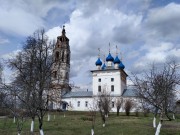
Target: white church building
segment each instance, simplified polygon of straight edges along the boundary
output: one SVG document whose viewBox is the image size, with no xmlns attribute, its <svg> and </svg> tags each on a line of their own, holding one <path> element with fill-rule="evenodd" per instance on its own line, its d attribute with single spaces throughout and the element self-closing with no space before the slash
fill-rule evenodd
<svg viewBox="0 0 180 135">
<path fill-rule="evenodd" d="M 98 102 L 98 95 L 103 91 L 105 91 L 110 94 L 112 100 L 111 107 L 111 111 L 115 112 L 116 110 L 116 103 L 118 98 L 124 98 L 122 99 L 130 98 L 135 100 L 136 99 L 136 95 L 133 89 L 134 88 L 127 88 L 127 84 L 126 79 L 128 75 L 127 75 L 125 71 L 125 67 L 121 60 L 119 58 L 117 53 L 116 52 L 116 56 L 112 56 L 111 52 L 109 51 L 106 58 L 103 63 L 99 55 L 96 62 L 95 61 L 96 69 L 91 71 L 92 75 L 92 91 L 85 90 L 83 91 L 71 91 L 71 89 L 65 88 L 68 89 L 62 96 L 61 100 L 63 104 L 62 107 L 64 110 L 75 111 L 88 111 L 92 107 L 94 102 Z M 61 83 L 65 82 L 67 84 L 69 81 L 70 57 L 70 53 L 69 40 L 66 36 L 64 27 L 63 26 L 62 35 L 63 36 L 59 36 L 57 39 L 56 47 L 54 51 L 54 57 L 58 58 L 60 61 L 64 63 L 63 65 L 63 69 L 57 69 L 53 72 L 55 72 L 55 79 L 58 75 L 59 74 L 63 74 L 62 79 Z M 122 109 L 119 111 L 123 111 Z"/>
</svg>

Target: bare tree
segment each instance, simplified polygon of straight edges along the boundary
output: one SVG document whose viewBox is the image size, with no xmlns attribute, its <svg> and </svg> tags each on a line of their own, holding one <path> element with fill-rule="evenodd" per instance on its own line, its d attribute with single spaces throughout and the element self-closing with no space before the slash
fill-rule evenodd
<svg viewBox="0 0 180 135">
<path fill-rule="evenodd" d="M 94 97 L 93 101 L 94 102 L 90 105 L 89 110 L 92 120 L 92 126 L 91 131 L 91 135 L 94 135 L 94 131 L 95 125 L 96 115 L 98 108 L 98 104 L 96 100 L 95 99 Z"/>
<path fill-rule="evenodd" d="M 32 119 L 31 130 L 33 133 L 34 120 L 36 115 L 38 117 L 40 134 L 43 135 L 43 128 L 42 130 L 43 123 L 43 119 L 48 107 L 50 95 L 50 92 L 52 88 L 51 81 L 51 68 L 53 64 L 52 53 L 54 46 L 51 42 L 49 42 L 44 30 L 37 30 L 32 36 L 28 37 L 24 45 L 23 51 L 19 53 L 16 57 L 16 58 L 10 60 L 9 63 L 10 67 L 15 70 L 17 74 L 16 78 L 14 82 L 14 85 L 18 87 L 21 91 L 18 97 L 24 104 L 26 107 L 26 109 L 31 116 Z"/>
<path fill-rule="evenodd" d="M 146 117 L 151 109 L 152 107 L 152 105 L 151 105 L 143 99 L 141 97 L 139 100 L 140 105 L 139 108 L 143 113 L 144 117 Z"/>
<path fill-rule="evenodd" d="M 123 98 L 117 98 L 116 103 L 117 112 L 117 116 L 119 116 L 119 111 L 122 106 L 123 102 Z"/>
<path fill-rule="evenodd" d="M 101 93 L 99 93 L 98 98 L 99 106 L 98 104 L 100 113 L 103 123 L 103 127 L 105 127 L 106 122 L 106 118 L 107 118 L 110 111 L 112 107 L 111 103 L 112 101 L 112 97 L 111 99 L 110 93 L 108 93 L 106 89 L 105 87 Z"/>
<path fill-rule="evenodd" d="M 16 91 L 15 87 L 13 87 L 10 85 L 5 85 L 3 82 L 2 84 L 1 87 L 2 85 L 1 89 L 0 89 L 4 96 L 3 105 L 6 109 L 9 109 L 11 113 L 14 118 L 14 122 L 16 125 L 17 130 L 18 134 L 19 135 L 20 135 L 22 130 L 25 119 L 27 116 L 25 112 L 23 111 L 24 110 L 19 108 L 20 102 L 17 98 L 17 96 L 18 92 Z"/>
<path fill-rule="evenodd" d="M 126 101 L 125 99 L 124 109 L 127 116 L 129 116 L 131 110 L 133 109 L 134 105 L 133 101 L 129 99 L 127 99 Z"/>
<path fill-rule="evenodd" d="M 137 93 L 140 98 L 141 98 L 149 104 L 153 106 L 155 111 L 154 116 L 153 124 L 155 127 L 157 113 L 160 112 L 160 121 L 156 131 L 156 135 L 158 135 L 160 133 L 160 129 L 163 121 L 164 119 L 164 114 L 169 120 L 173 120 L 172 119 L 169 114 L 170 111 L 171 113 L 174 103 L 173 105 L 176 95 L 175 97 L 175 92 L 177 87 L 180 83 L 180 78 L 178 70 L 178 66 L 173 60 L 172 62 L 168 62 L 160 66 L 158 65 L 153 64 L 151 69 L 138 75 L 139 74 L 134 74 L 133 81 L 138 91 Z"/>
</svg>

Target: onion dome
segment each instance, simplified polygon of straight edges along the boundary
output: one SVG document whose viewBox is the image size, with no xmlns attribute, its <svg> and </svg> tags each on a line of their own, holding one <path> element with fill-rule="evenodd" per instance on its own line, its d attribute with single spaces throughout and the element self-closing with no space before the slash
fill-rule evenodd
<svg viewBox="0 0 180 135">
<path fill-rule="evenodd" d="M 114 60 L 114 64 L 118 63 L 116 64 L 118 64 L 122 63 L 121 62 L 118 57 L 117 55 L 116 58 Z"/>
<path fill-rule="evenodd" d="M 106 68 L 105 62 L 102 67 L 102 70 L 105 70 Z"/>
<path fill-rule="evenodd" d="M 111 55 L 110 52 L 106 59 L 106 61 L 114 61 L 114 59 Z"/>
<path fill-rule="evenodd" d="M 119 67 L 120 69 L 124 69 L 125 67 L 122 62 L 120 62 Z"/>
<path fill-rule="evenodd" d="M 101 66 L 102 64 L 101 60 L 100 59 L 99 57 L 95 64 L 97 65 L 95 66 Z"/>
</svg>

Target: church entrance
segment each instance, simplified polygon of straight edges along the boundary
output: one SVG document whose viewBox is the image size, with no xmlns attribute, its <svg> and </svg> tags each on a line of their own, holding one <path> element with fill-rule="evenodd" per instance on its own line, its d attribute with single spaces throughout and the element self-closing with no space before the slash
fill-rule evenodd
<svg viewBox="0 0 180 135">
<path fill-rule="evenodd" d="M 63 111 L 67 110 L 67 107 L 68 103 L 64 101 L 62 101 L 62 109 Z"/>
</svg>

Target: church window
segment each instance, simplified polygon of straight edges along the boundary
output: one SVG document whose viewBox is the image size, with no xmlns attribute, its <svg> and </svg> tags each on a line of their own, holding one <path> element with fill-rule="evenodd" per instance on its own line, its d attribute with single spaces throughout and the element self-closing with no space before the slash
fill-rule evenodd
<svg viewBox="0 0 180 135">
<path fill-rule="evenodd" d="M 80 107 L 80 101 L 78 101 L 77 106 Z"/>
<path fill-rule="evenodd" d="M 88 107 L 88 101 L 85 101 L 85 107 Z"/>
<path fill-rule="evenodd" d="M 111 92 L 114 92 L 114 85 L 111 85 Z"/>
<path fill-rule="evenodd" d="M 114 82 L 114 78 L 111 78 L 111 82 Z"/>
<path fill-rule="evenodd" d="M 99 77 L 98 82 L 101 82 L 101 78 L 100 79 Z"/>
<path fill-rule="evenodd" d="M 55 59 L 56 62 L 59 58 L 59 52 L 56 52 Z"/>
<path fill-rule="evenodd" d="M 64 63 L 64 52 L 62 52 L 62 56 L 61 59 Z"/>
<path fill-rule="evenodd" d="M 98 92 L 101 92 L 101 86 L 98 86 Z"/>
<path fill-rule="evenodd" d="M 67 54 L 67 59 L 66 63 L 69 64 L 69 54 Z"/>
<path fill-rule="evenodd" d="M 69 75 L 67 71 L 66 74 L 65 78 L 66 78 L 67 80 Z"/>
<path fill-rule="evenodd" d="M 114 102 L 112 102 L 112 108 L 114 108 Z"/>
<path fill-rule="evenodd" d="M 57 78 L 57 71 L 54 71 L 53 73 L 53 77 L 56 78 Z"/>
<path fill-rule="evenodd" d="M 102 102 L 98 101 L 98 107 L 101 107 L 101 103 Z"/>
</svg>

